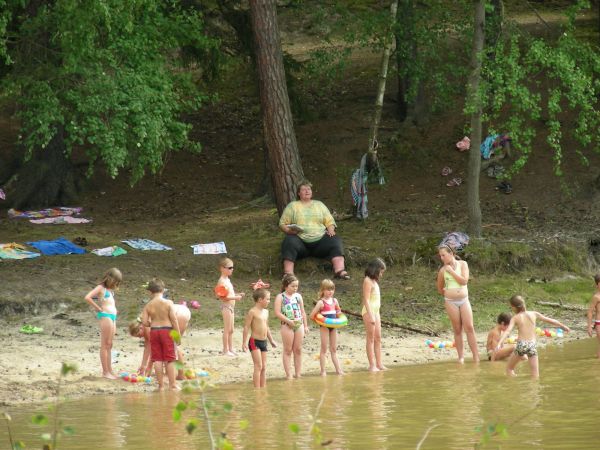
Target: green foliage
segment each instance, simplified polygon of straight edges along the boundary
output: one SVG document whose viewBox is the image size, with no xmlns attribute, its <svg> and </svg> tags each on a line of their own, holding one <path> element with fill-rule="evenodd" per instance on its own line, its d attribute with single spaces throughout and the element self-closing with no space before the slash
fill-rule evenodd
<svg viewBox="0 0 600 450">
<path fill-rule="evenodd" d="M 576 139 L 580 146 L 574 149 L 583 164 L 589 164 L 584 151 L 591 149 L 600 151 L 600 112 L 598 106 L 600 95 L 600 57 L 598 47 L 578 38 L 575 29 L 575 18 L 577 13 L 590 6 L 589 1 L 579 1 L 567 10 L 568 21 L 555 40 L 545 39 L 529 36 L 513 24 L 506 25 L 504 37 L 498 40 L 494 48 L 485 50 L 494 54 L 494 59 L 484 58 L 483 79 L 480 93 L 485 105 L 484 121 L 489 122 L 490 132 L 509 132 L 519 155 L 507 176 L 517 173 L 526 163 L 531 153 L 536 135 L 534 123 L 543 119 L 548 132 L 546 141 L 554 153 L 554 171 L 557 176 L 562 176 L 563 147 L 562 142 L 566 131 Z M 566 124 L 561 114 L 565 109 L 578 112 L 573 124 Z"/>
<path fill-rule="evenodd" d="M 479 443 L 476 444 L 475 447 L 477 449 L 487 446 L 492 440 L 496 438 L 500 438 L 504 439 L 509 436 L 508 431 L 507 425 L 500 423 L 496 424 L 489 424 L 489 425 L 476 428 L 476 430 L 481 436 Z"/>
<path fill-rule="evenodd" d="M 154 174 L 163 164 L 168 153 L 184 148 L 199 150 L 199 146 L 188 141 L 189 126 L 180 119 L 183 111 L 197 109 L 206 97 L 199 90 L 194 76 L 199 71 L 182 70 L 181 47 L 211 51 L 217 43 L 202 34 L 203 22 L 199 12 L 182 8 L 177 1 L 157 2 L 150 0 L 135 0 L 124 2 L 116 0 L 96 0 L 85 2 L 62 0 L 37 6 L 35 1 L 8 1 L 8 8 L 0 16 L 0 53 L 9 64 L 7 74 L 1 82 L 4 95 L 17 103 L 21 125 L 20 139 L 29 158 L 33 151 L 46 146 L 59 129 L 65 129 L 67 155 L 76 147 L 84 149 L 89 158 L 89 174 L 98 162 L 104 163 L 109 174 L 114 177 L 123 169 L 130 169 L 132 182 L 139 180 L 148 169 Z M 12 36 L 10 45 L 6 45 L 8 35 Z"/>
</svg>

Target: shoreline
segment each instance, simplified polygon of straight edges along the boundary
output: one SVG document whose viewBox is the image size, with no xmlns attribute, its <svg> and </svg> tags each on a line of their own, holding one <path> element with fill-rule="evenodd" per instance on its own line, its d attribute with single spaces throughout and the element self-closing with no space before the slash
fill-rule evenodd
<svg viewBox="0 0 600 450">
<path fill-rule="evenodd" d="M 22 319 L 10 323 L 4 322 L 0 336 L 4 344 L 0 350 L 0 404 L 4 407 L 18 407 L 48 402 L 54 399 L 58 376 L 63 362 L 77 365 L 78 370 L 64 379 L 61 388 L 61 396 L 70 400 L 98 395 L 156 391 L 156 385 L 103 379 L 100 375 L 99 348 L 99 334 L 97 324 L 86 312 L 69 312 L 32 317 L 27 323 L 45 329 L 41 334 L 23 334 L 18 331 L 26 321 Z M 250 355 L 241 351 L 242 327 L 239 323 L 234 332 L 234 341 L 240 348 L 236 357 L 221 356 L 221 330 L 216 328 L 208 329 L 196 329 L 192 320 L 191 327 L 183 338 L 183 344 L 186 355 L 186 367 L 209 371 L 211 383 L 218 384 L 238 382 L 252 383 L 252 361 Z M 425 344 L 427 337 L 384 327 L 382 331 L 382 360 L 388 369 L 404 365 L 423 364 L 444 361 L 456 361 L 456 351 L 452 349 L 430 349 Z M 366 371 L 368 366 L 364 348 L 365 342 L 362 324 L 352 321 L 348 329 L 339 329 L 338 344 L 338 357 L 344 372 Z M 117 332 L 112 349 L 118 355 L 112 367 L 115 373 L 135 371 L 141 361 L 143 349 L 140 339 L 130 337 L 125 330 L 127 320 L 117 322 Z M 318 329 L 312 325 L 303 345 L 302 373 L 306 376 L 319 376 L 320 371 L 318 358 L 320 343 Z M 284 373 L 281 361 L 281 340 L 278 329 L 271 329 L 278 348 L 269 348 L 267 364 L 267 380 L 284 379 Z M 554 341 L 566 342 L 584 337 L 585 333 L 574 331 L 562 338 L 540 339 L 540 348 Z M 485 350 L 487 331 L 477 333 L 481 362 L 487 362 Z M 452 333 L 448 332 L 432 341 L 452 340 Z M 327 376 L 337 376 L 328 357 Z M 471 355 L 465 342 L 465 364 L 471 364 Z"/>
</svg>

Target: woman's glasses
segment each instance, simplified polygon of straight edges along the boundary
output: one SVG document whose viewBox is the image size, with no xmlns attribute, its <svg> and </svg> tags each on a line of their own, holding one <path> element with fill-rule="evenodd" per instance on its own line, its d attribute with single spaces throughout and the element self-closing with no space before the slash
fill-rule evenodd
<svg viewBox="0 0 600 450">
<path fill-rule="evenodd" d="M 232 266 L 228 267 L 224 267 L 228 270 L 232 270 L 235 268 Z"/>
</svg>

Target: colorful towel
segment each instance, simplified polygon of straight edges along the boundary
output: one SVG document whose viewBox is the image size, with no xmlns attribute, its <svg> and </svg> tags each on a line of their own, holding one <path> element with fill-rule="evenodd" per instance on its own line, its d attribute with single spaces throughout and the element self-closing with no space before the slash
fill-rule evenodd
<svg viewBox="0 0 600 450">
<path fill-rule="evenodd" d="M 57 207 L 35 211 L 21 211 L 10 208 L 8 212 L 9 218 L 22 218 L 35 219 L 47 217 L 66 216 L 76 215 L 80 214 L 83 209 L 82 207 Z"/>
<path fill-rule="evenodd" d="M 111 247 L 107 247 L 99 249 L 95 249 L 90 252 L 94 254 L 95 254 L 99 256 L 119 256 L 124 254 L 128 254 L 126 250 L 118 246 L 109 246 Z"/>
<path fill-rule="evenodd" d="M 31 242 L 26 242 L 26 244 L 31 246 L 39 250 L 42 254 L 47 255 L 81 254 L 86 253 L 85 249 L 78 246 L 66 239 L 62 237 L 51 241 L 43 240 Z"/>
<path fill-rule="evenodd" d="M 24 259 L 33 258 L 41 256 L 39 253 L 32 252 L 25 250 L 24 246 L 16 243 L 7 243 L 5 244 L 0 244 L 0 259 Z"/>
<path fill-rule="evenodd" d="M 205 254 L 226 254 L 227 252 L 225 245 L 225 243 L 221 241 L 221 242 L 202 244 L 198 244 L 192 245 L 194 255 Z"/>
<path fill-rule="evenodd" d="M 167 250 L 171 250 L 173 249 L 167 246 L 148 239 L 135 238 L 135 239 L 122 240 L 122 242 L 126 244 L 135 249 L 142 250 L 155 250 L 160 251 Z"/>
<path fill-rule="evenodd" d="M 48 217 L 40 219 L 30 219 L 29 221 L 34 224 L 75 224 L 88 223 L 92 221 L 84 218 L 78 218 L 70 216 L 56 216 L 54 217 Z"/>
</svg>

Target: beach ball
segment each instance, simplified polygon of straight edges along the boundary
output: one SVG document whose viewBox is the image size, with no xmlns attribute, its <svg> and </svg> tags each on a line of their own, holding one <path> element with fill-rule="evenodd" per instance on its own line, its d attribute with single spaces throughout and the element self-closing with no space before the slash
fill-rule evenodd
<svg viewBox="0 0 600 450">
<path fill-rule="evenodd" d="M 439 348 L 443 349 L 446 346 L 444 342 L 442 342 L 439 344 Z"/>
<path fill-rule="evenodd" d="M 434 343 L 432 342 L 428 345 L 429 347 L 430 348 L 434 348 Z"/>
<path fill-rule="evenodd" d="M 145 380 L 144 380 L 146 384 L 150 384 L 152 381 L 152 377 L 145 377 Z"/>
<path fill-rule="evenodd" d="M 433 342 L 429 339 L 427 339 L 425 342 L 426 345 L 428 346 Z"/>
<path fill-rule="evenodd" d="M 538 327 L 537 329 L 536 327 L 536 331 L 535 329 L 537 335 L 540 336 L 543 334 L 544 334 L 542 330 L 540 330 L 542 329 Z"/>
<path fill-rule="evenodd" d="M 121 378 L 125 381 L 129 381 L 130 379 L 130 377 L 127 373 L 126 375 Z"/>
<path fill-rule="evenodd" d="M 349 359 L 346 359 L 345 362 L 346 365 L 349 365 L 353 362 Z"/>
</svg>

